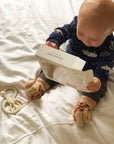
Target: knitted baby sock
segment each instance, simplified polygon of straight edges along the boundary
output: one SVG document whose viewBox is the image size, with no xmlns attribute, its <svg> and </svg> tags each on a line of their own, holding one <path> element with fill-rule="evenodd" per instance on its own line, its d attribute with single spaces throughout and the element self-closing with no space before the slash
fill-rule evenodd
<svg viewBox="0 0 114 144">
<path fill-rule="evenodd" d="M 25 92 L 28 98 L 32 99 L 39 98 L 43 95 L 46 91 L 47 90 L 49 89 L 49 85 L 40 78 L 35 79 L 37 80 L 32 80 L 28 81 L 25 85 Z"/>
<path fill-rule="evenodd" d="M 83 126 L 84 123 L 88 123 L 91 119 L 91 113 L 92 109 L 96 106 L 96 102 L 90 98 L 86 96 L 81 96 L 80 100 L 79 101 L 75 107 L 72 113 L 72 114 L 77 125 L 78 126 L 80 127 Z"/>
</svg>

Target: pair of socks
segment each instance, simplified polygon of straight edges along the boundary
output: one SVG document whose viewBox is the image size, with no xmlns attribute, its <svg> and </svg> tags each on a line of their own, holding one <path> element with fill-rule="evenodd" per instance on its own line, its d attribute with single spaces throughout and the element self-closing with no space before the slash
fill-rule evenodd
<svg viewBox="0 0 114 144">
<path fill-rule="evenodd" d="M 77 125 L 77 126 L 81 127 L 85 124 L 89 122 L 91 119 L 91 113 L 92 109 L 96 106 L 96 102 L 90 98 L 86 96 L 82 95 L 80 98 L 79 102 L 77 103 L 72 112 L 73 117 L 75 122 Z M 32 80 L 28 81 L 25 85 L 25 92 L 28 98 L 30 99 L 41 98 L 41 97 L 50 87 L 45 81 L 40 78 L 35 79 L 37 80 Z"/>
</svg>

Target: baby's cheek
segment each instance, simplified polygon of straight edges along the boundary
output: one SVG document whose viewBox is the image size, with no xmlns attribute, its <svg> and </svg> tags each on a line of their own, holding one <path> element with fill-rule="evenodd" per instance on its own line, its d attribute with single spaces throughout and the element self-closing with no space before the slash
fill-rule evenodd
<svg viewBox="0 0 114 144">
<path fill-rule="evenodd" d="M 102 42 L 94 42 L 92 43 L 93 47 L 98 47 L 102 45 Z"/>
</svg>

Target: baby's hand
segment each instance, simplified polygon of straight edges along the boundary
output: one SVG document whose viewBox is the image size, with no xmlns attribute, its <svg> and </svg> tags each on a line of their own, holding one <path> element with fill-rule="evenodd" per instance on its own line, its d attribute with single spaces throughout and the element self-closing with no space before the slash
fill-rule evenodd
<svg viewBox="0 0 114 144">
<path fill-rule="evenodd" d="M 91 92 L 95 92 L 98 91 L 101 87 L 101 82 L 99 78 L 95 77 L 94 78 L 92 82 L 88 84 L 87 89 L 91 91 Z"/>
<path fill-rule="evenodd" d="M 52 47 L 56 49 L 58 49 L 58 46 L 56 44 L 49 41 L 48 41 L 44 44 L 51 47 Z"/>
</svg>

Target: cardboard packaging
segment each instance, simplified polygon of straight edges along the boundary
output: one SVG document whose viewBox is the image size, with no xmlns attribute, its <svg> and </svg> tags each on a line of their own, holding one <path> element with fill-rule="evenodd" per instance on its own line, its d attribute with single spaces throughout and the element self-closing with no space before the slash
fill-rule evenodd
<svg viewBox="0 0 114 144">
<path fill-rule="evenodd" d="M 55 49 L 51 47 L 44 45 L 40 45 L 37 50 L 36 54 L 38 58 L 38 60 L 44 73 L 47 78 L 63 84 L 66 85 L 67 85 L 82 91 L 89 92 L 87 88 L 86 88 L 89 83 L 93 80 L 93 71 L 91 70 L 86 71 L 82 71 L 83 68 L 86 62 L 78 57 L 72 55 L 60 50 Z"/>
</svg>

